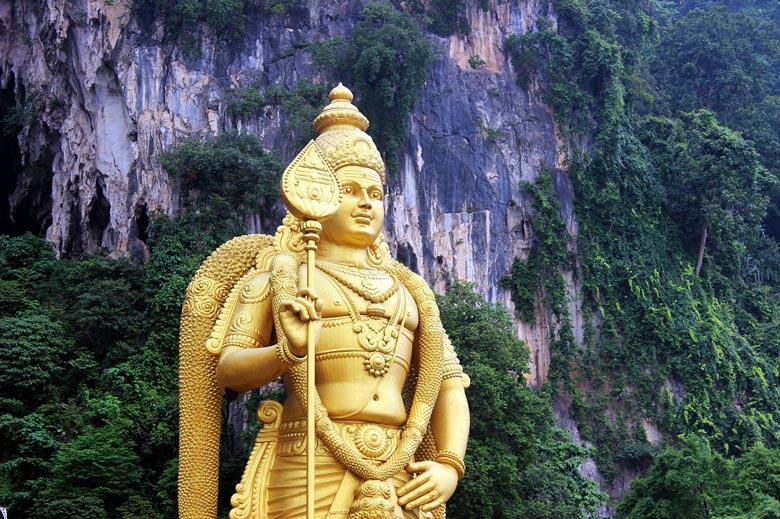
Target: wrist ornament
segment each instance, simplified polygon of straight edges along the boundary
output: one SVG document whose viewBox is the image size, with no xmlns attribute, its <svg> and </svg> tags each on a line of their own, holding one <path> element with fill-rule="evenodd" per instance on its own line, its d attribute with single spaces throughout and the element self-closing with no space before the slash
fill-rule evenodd
<svg viewBox="0 0 780 519">
<path fill-rule="evenodd" d="M 458 480 L 462 479 L 465 473 L 466 467 L 464 460 L 455 452 L 448 450 L 442 450 L 437 453 L 435 460 L 438 463 L 449 465 L 455 469 L 458 475 Z"/>
<path fill-rule="evenodd" d="M 277 356 L 284 365 L 290 365 L 297 364 L 306 360 L 306 356 L 299 357 L 293 354 L 289 349 L 288 342 L 286 338 L 281 338 L 276 345 L 275 350 Z"/>
</svg>

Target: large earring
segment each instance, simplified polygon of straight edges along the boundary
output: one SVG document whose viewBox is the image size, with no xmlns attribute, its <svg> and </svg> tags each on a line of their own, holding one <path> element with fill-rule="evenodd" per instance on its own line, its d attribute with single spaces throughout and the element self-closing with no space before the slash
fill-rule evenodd
<svg viewBox="0 0 780 519">
<path fill-rule="evenodd" d="M 367 248 L 367 262 L 372 266 L 376 268 L 381 268 L 387 266 L 390 260 L 390 252 L 389 247 L 384 240 L 384 234 L 380 233 L 373 244 Z"/>
</svg>

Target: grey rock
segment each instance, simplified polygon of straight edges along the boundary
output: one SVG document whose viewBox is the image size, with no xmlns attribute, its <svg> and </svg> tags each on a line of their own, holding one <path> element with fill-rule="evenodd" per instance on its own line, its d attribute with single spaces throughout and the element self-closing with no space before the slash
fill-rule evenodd
<svg viewBox="0 0 780 519">
<path fill-rule="evenodd" d="M 227 114 L 225 98 L 230 88 L 256 82 L 294 87 L 304 78 L 336 83 L 314 64 L 304 43 L 348 35 L 363 2 L 313 1 L 284 15 L 257 15 L 239 44 L 228 46 L 205 28 L 199 33 L 202 54 L 194 59 L 166 40 L 164 27 L 157 20 L 130 16 L 123 1 L 108 5 L 100 0 L 50 0 L 44 4 L 25 2 L 4 3 L 0 11 L 0 87 L 18 106 L 25 105 L 38 115 L 16 135 L 18 166 L 0 188 L 7 214 L 0 215 L 5 230 L 43 232 L 61 254 L 102 251 L 143 261 L 149 254 L 145 243 L 149 221 L 156 214 L 172 215 L 180 211 L 179 186 L 159 165 L 159 154 L 189 139 L 215 135 L 231 128 L 258 135 L 266 147 L 289 161 L 297 150 L 285 127 L 285 114 L 277 107 L 268 107 L 256 116 L 238 119 Z M 566 149 L 561 145 L 550 110 L 540 101 L 536 84 L 529 92 L 519 89 L 502 46 L 507 35 L 531 29 L 537 17 L 550 15 L 546 1 L 492 2 L 489 11 L 470 1 L 467 13 L 472 29 L 470 36 L 430 37 L 436 54 L 416 107 L 407 120 L 409 130 L 397 172 L 388 179 L 386 236 L 396 255 L 442 292 L 453 279 L 469 281 L 489 300 L 512 305 L 508 292 L 498 287 L 516 257 L 524 258 L 533 242 L 531 200 L 519 190 L 521 181 L 533 182 L 544 166 L 553 173 L 555 188 L 574 244 L 577 231 L 572 189 L 564 169 Z M 545 381 L 549 367 L 549 331 L 557 325 L 539 303 L 536 324 L 517 322 L 518 335 L 531 349 L 533 385 Z M 569 272 L 570 309 L 577 339 L 582 337 L 582 318 L 576 277 Z M 273 232 L 280 215 L 246 215 L 250 232 Z M 469 65 L 470 56 L 478 56 L 486 63 L 475 70 Z"/>
</svg>

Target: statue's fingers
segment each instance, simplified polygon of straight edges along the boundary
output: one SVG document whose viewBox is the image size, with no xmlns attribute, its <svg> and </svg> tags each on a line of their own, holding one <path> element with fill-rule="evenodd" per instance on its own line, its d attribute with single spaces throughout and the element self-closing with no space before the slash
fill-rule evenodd
<svg viewBox="0 0 780 519">
<path fill-rule="evenodd" d="M 309 314 L 307 309 L 300 301 L 296 299 L 296 300 L 283 303 L 280 309 L 282 313 L 291 314 L 297 314 L 298 318 L 302 321 L 309 321 Z"/>
<path fill-rule="evenodd" d="M 437 498 L 437 499 L 433 501 L 423 505 L 420 507 L 423 512 L 429 512 L 441 506 L 444 502 L 441 498 Z"/>
<path fill-rule="evenodd" d="M 297 297 L 306 298 L 312 301 L 316 301 L 320 299 L 316 291 L 313 287 L 306 287 L 308 288 L 303 288 L 298 291 Z"/>
<path fill-rule="evenodd" d="M 406 468 L 406 471 L 410 473 L 421 473 L 427 470 L 431 466 L 433 462 L 426 460 L 427 461 L 413 462 L 409 463 Z"/>
<path fill-rule="evenodd" d="M 323 305 L 322 301 L 319 297 L 315 289 L 311 287 L 300 289 L 297 295 L 297 299 L 313 304 L 311 305 L 307 305 L 310 315 L 315 316 L 311 319 L 317 320 L 322 311 Z"/>
<path fill-rule="evenodd" d="M 419 478 L 416 478 L 409 482 L 398 491 L 399 497 L 399 504 L 406 507 L 408 509 L 412 509 L 429 500 L 425 497 L 435 488 L 433 482 Z M 405 492 L 401 492 L 405 488 L 409 489 Z M 409 488 L 411 484 L 416 484 L 413 487 Z M 417 481 L 419 479 L 422 481 Z"/>
<path fill-rule="evenodd" d="M 300 314 L 302 320 L 311 320 L 315 321 L 319 319 L 319 314 L 317 310 L 314 302 L 304 298 L 299 298 L 296 300 L 306 312 L 306 317 L 302 314 Z"/>
<path fill-rule="evenodd" d="M 412 510 L 426 504 L 436 500 L 439 496 L 438 492 L 436 491 L 432 482 L 428 482 L 408 494 L 406 504 L 403 506 L 408 510 Z M 402 501 L 399 498 L 399 503 Z"/>
<path fill-rule="evenodd" d="M 404 496 L 430 480 L 430 475 L 428 472 L 424 472 L 424 467 L 414 467 L 414 465 L 421 465 L 416 463 L 412 463 L 407 466 L 407 472 L 414 473 L 420 471 L 422 473 L 411 479 L 398 489 L 397 492 L 398 496 Z"/>
</svg>

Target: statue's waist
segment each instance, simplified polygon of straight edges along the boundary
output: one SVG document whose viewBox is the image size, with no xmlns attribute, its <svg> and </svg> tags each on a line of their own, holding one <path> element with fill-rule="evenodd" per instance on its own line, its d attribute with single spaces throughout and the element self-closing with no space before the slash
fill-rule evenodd
<svg viewBox="0 0 780 519">
<path fill-rule="evenodd" d="M 337 432 L 349 445 L 353 447 L 365 458 L 380 461 L 386 461 L 397 449 L 403 431 L 403 427 L 390 426 L 377 423 L 366 422 L 332 421 Z M 305 454 L 306 448 L 306 420 L 291 420 L 282 423 L 279 430 L 278 451 L 280 456 L 297 456 Z M 330 454 L 324 444 L 317 437 L 315 450 L 316 455 L 329 456 Z"/>
<path fill-rule="evenodd" d="M 404 379 L 409 371 L 414 337 L 413 333 L 399 325 L 383 326 L 374 322 L 363 321 L 356 323 L 348 320 L 336 326 L 325 325 L 317 347 L 316 366 L 318 380 L 324 383 L 349 381 L 356 382 L 371 381 L 378 377 L 394 374 Z"/>
<path fill-rule="evenodd" d="M 333 377 L 335 382 L 341 381 L 346 374 L 338 370 L 334 372 L 331 366 L 335 364 L 348 366 L 350 367 L 359 365 L 363 366 L 370 360 L 373 353 L 360 348 L 333 348 L 326 351 L 318 351 L 316 355 L 317 370 L 323 382 L 328 381 Z M 385 355 L 390 365 L 394 364 L 400 366 L 404 371 L 404 373 L 408 373 L 410 365 L 408 356 L 405 351 L 400 353 L 397 349 Z M 364 378 L 360 371 L 352 373 L 355 374 L 361 374 L 360 381 Z"/>
</svg>

